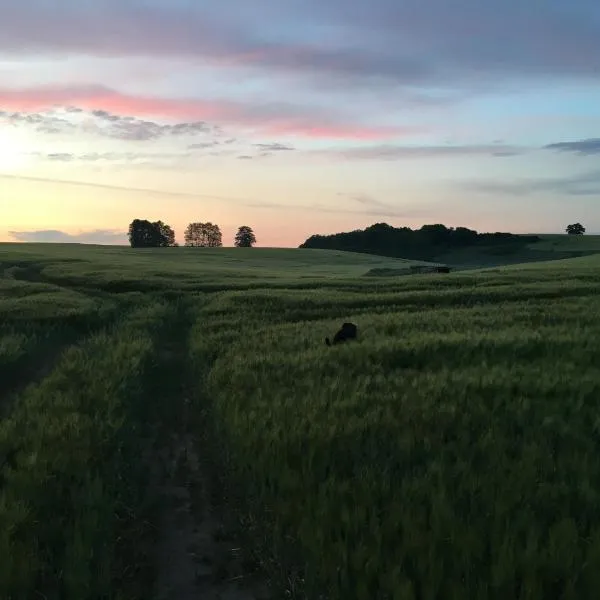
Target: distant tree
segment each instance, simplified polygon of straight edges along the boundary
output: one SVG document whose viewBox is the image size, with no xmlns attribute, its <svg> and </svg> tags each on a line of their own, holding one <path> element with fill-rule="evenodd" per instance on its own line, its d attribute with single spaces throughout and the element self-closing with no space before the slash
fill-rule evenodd
<svg viewBox="0 0 600 600">
<path fill-rule="evenodd" d="M 477 241 L 478 235 L 477 231 L 464 227 L 456 227 L 453 231 L 452 235 L 450 239 L 452 246 L 462 247 L 471 245 Z"/>
<path fill-rule="evenodd" d="M 463 227 L 452 228 L 441 224 L 433 224 L 423 225 L 419 230 L 413 230 L 407 227 L 393 227 L 386 223 L 376 223 L 362 230 L 356 230 L 328 235 L 311 235 L 299 248 L 315 248 L 367 253 L 385 256 L 434 261 L 443 253 L 455 249 L 475 246 L 496 248 L 501 246 L 503 251 L 515 250 L 523 246 L 540 240 L 539 236 L 524 236 L 508 233 L 482 233 Z"/>
<path fill-rule="evenodd" d="M 143 248 L 144 247 L 165 247 L 175 245 L 175 234 L 171 227 L 161 221 L 153 222 L 147 220 L 135 219 L 130 223 L 128 235 L 131 247 Z"/>
<path fill-rule="evenodd" d="M 433 245 L 443 244 L 449 240 L 453 232 L 454 231 L 441 224 L 426 224 L 421 227 L 419 234 Z"/>
<path fill-rule="evenodd" d="M 208 247 L 222 247 L 222 232 L 217 224 L 213 224 L 209 222 L 206 224 L 209 232 L 208 237 Z"/>
<path fill-rule="evenodd" d="M 161 238 L 160 245 L 162 247 L 172 247 L 176 245 L 175 238 L 175 233 L 173 229 L 168 225 L 159 220 L 159 221 L 152 223 L 157 229 L 159 233 Z"/>
<path fill-rule="evenodd" d="M 159 246 L 162 239 L 159 231 L 155 225 L 147 220 L 135 219 L 130 223 L 129 230 L 129 240 L 132 247 L 142 248 L 145 247 L 155 247 Z"/>
<path fill-rule="evenodd" d="M 579 223 L 574 223 L 576 224 L 571 224 L 566 227 L 566 233 L 570 235 L 582 235 L 584 234 L 586 230 L 584 226 Z"/>
<path fill-rule="evenodd" d="M 222 246 L 222 234 L 218 225 L 209 222 L 207 223 L 195 222 L 197 223 L 190 223 L 185 231 L 184 237 L 186 246 L 199 247 L 218 247 Z"/>
<path fill-rule="evenodd" d="M 234 245 L 237 247 L 252 247 L 256 242 L 256 238 L 254 233 L 251 227 L 247 226 L 240 226 L 235 236 Z"/>
</svg>

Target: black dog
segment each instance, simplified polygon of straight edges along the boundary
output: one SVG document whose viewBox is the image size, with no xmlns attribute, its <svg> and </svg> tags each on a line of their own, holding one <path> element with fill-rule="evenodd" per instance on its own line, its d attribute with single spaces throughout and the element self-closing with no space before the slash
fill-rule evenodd
<svg viewBox="0 0 600 600">
<path fill-rule="evenodd" d="M 335 334 L 332 343 L 328 337 L 325 338 L 326 345 L 329 346 L 349 340 L 357 339 L 357 326 L 352 323 L 343 323 L 341 329 Z"/>
</svg>

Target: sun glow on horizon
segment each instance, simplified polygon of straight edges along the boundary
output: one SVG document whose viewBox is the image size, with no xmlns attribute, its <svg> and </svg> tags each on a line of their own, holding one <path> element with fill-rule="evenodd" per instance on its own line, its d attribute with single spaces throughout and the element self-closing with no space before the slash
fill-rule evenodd
<svg viewBox="0 0 600 600">
<path fill-rule="evenodd" d="M 23 168 L 30 165 L 33 161 L 33 156 L 31 150 L 32 144 L 26 140 L 24 134 L 9 125 L 0 124 L 0 170 L 4 171 Z"/>
</svg>

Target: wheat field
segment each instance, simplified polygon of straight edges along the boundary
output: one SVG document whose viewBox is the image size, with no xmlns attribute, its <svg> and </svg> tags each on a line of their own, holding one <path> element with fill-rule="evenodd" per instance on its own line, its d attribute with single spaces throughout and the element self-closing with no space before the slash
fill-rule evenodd
<svg viewBox="0 0 600 600">
<path fill-rule="evenodd" d="M 186 413 L 191 431 L 213 443 L 212 467 L 221 477 L 255 556 L 280 592 L 297 598 L 425 600 L 595 598 L 600 587 L 600 418 L 600 256 L 445 274 L 365 278 L 370 269 L 403 269 L 404 261 L 324 251 L 253 249 L 135 251 L 127 248 L 0 245 L 0 597 L 8 600 L 44 596 L 50 599 L 152 598 L 149 520 L 154 512 L 145 457 L 160 447 L 162 432 L 174 430 Z M 358 341 L 330 348 L 323 343 L 346 320 L 358 324 Z"/>
</svg>

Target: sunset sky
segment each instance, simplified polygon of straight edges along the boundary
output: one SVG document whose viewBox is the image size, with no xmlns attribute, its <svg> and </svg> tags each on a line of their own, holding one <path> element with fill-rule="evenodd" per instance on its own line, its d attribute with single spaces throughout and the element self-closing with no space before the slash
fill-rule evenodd
<svg viewBox="0 0 600 600">
<path fill-rule="evenodd" d="M 75 241 L 125 244 L 128 224 L 134 218 L 162 219 L 176 230 L 179 241 L 190 220 L 219 223 L 228 246 L 238 225 L 253 226 L 260 246 L 296 246 L 310 235 L 362 228 L 379 221 L 418 228 L 426 222 L 471 227 L 480 231 L 559 232 L 576 220 L 600 234 L 600 0 L 224 0 L 220 2 L 204 0 L 0 0 L 0 241 Z"/>
</svg>

